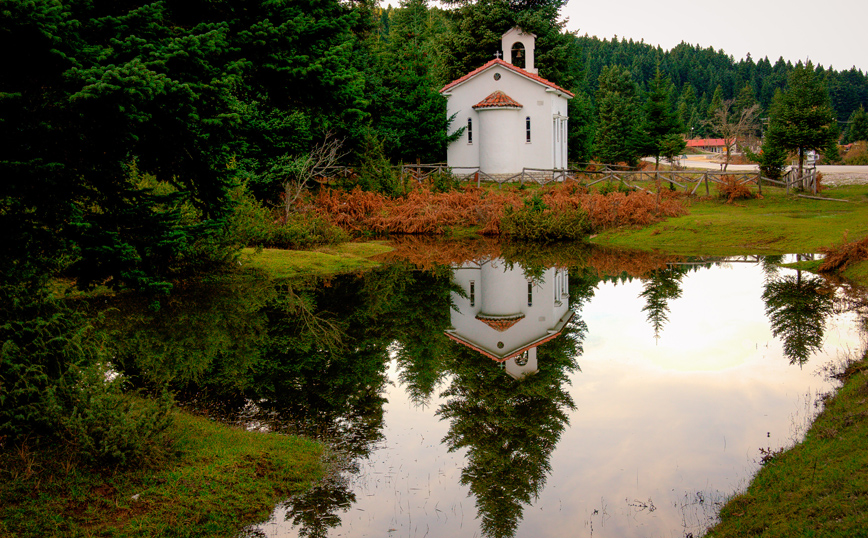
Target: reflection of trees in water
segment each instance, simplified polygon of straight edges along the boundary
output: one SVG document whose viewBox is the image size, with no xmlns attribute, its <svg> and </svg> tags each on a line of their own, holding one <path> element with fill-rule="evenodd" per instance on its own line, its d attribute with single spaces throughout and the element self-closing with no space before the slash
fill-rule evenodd
<svg viewBox="0 0 868 538">
<path fill-rule="evenodd" d="M 670 301 L 680 298 L 682 294 L 681 281 L 688 270 L 686 267 L 669 267 L 653 270 L 644 276 L 643 291 L 640 295 L 647 302 L 642 311 L 647 313 L 647 319 L 651 324 L 654 330 L 655 339 L 659 338 L 661 330 L 668 320 L 669 306 Z"/>
<path fill-rule="evenodd" d="M 260 417 L 273 428 L 306 435 L 325 441 L 340 454 L 340 470 L 333 478 L 286 502 L 287 518 L 297 525 L 302 536 L 326 536 L 328 529 L 341 525 L 340 512 L 346 511 L 356 500 L 344 475 L 358 471 L 359 460 L 367 457 L 382 437 L 384 397 L 390 349 L 396 349 L 403 381 L 417 402 L 427 401 L 442 376 L 442 333 L 449 323 L 451 281 L 448 269 L 424 273 L 406 265 L 397 264 L 363 275 L 334 277 L 328 284 L 300 294 L 321 319 L 330 320 L 331 325 L 340 329 L 340 338 L 325 339 L 316 335 L 298 315 L 278 305 L 269 309 L 268 361 L 258 370 L 254 387 L 249 396 L 261 409 Z"/>
<path fill-rule="evenodd" d="M 776 277 L 781 269 L 780 264 L 783 263 L 784 257 L 783 255 L 770 255 L 766 256 L 762 256 L 758 259 L 761 266 L 765 277 L 767 281 Z"/>
<path fill-rule="evenodd" d="M 766 283 L 764 292 L 762 296 L 766 306 L 766 313 L 770 321 L 774 336 L 782 338 L 784 351 L 791 364 L 802 365 L 806 363 L 811 353 L 820 349 L 823 341 L 826 319 L 833 309 L 833 294 L 821 278 L 809 276 L 803 277 L 800 270 L 796 275 L 780 277 Z"/>
<path fill-rule="evenodd" d="M 274 296 L 273 286 L 267 281 L 248 275 L 241 274 L 217 277 L 204 281 L 190 282 L 176 288 L 170 296 L 161 300 L 161 308 L 155 311 L 151 306 L 153 298 L 129 293 L 112 298 L 103 320 L 110 339 L 113 367 L 124 375 L 128 384 L 135 388 L 149 388 L 166 384 L 174 391 L 186 394 L 206 393 L 215 398 L 239 402 L 250 372 L 261 359 L 260 352 L 266 333 L 267 319 L 262 309 Z"/>
<path fill-rule="evenodd" d="M 287 509 L 286 520 L 292 522 L 299 530 L 298 534 L 302 537 L 325 538 L 328 534 L 330 529 L 340 526 L 341 520 L 338 513 L 348 511 L 356 500 L 355 494 L 350 490 L 347 477 L 339 473 L 322 481 L 303 494 L 297 495 L 287 501 L 282 505 Z"/>
<path fill-rule="evenodd" d="M 549 459 L 568 421 L 567 411 L 575 408 L 567 389 L 569 374 L 577 368 L 575 357 L 581 353 L 581 345 L 586 329 L 585 323 L 575 318 L 562 336 L 538 348 L 539 373 L 516 380 L 506 374 L 498 364 L 460 344 L 451 344 L 448 365 L 453 380 L 443 394 L 448 400 L 437 412 L 442 418 L 450 420 L 450 428 L 445 440 L 451 451 L 467 448 L 467 460 L 461 476 L 461 483 L 468 486 L 475 498 L 484 535 L 491 537 L 514 536 L 525 507 L 537 498 L 551 470 Z"/>
<path fill-rule="evenodd" d="M 418 405 L 427 405 L 432 395 L 441 382 L 446 372 L 442 357 L 447 353 L 448 341 L 441 335 L 450 325 L 450 312 L 452 305 L 451 292 L 456 291 L 451 279 L 451 267 L 438 266 L 430 272 L 405 271 L 407 275 L 389 310 L 389 324 L 392 330 L 399 369 L 399 379 L 413 402 Z"/>
</svg>

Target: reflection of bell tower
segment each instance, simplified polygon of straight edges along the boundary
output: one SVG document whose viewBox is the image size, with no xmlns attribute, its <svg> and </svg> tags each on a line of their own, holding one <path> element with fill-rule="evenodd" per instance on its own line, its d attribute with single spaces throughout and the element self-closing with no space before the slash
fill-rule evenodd
<svg viewBox="0 0 868 538">
<path fill-rule="evenodd" d="M 515 27 L 503 34 L 501 46 L 506 61 L 533 74 L 537 74 L 538 72 L 534 65 L 535 35 L 524 31 L 521 28 Z"/>
<path fill-rule="evenodd" d="M 465 298 L 453 293 L 452 299 L 457 309 L 452 311 L 451 318 L 452 327 L 445 332 L 448 337 L 502 364 L 508 373 L 517 379 L 537 372 L 537 347 L 558 336 L 572 316 L 568 303 L 568 275 L 565 269 L 548 268 L 538 280 L 528 279 L 519 267 L 509 268 L 501 258 L 481 263 L 466 263 L 453 269 L 453 279 L 465 292 Z"/>
</svg>

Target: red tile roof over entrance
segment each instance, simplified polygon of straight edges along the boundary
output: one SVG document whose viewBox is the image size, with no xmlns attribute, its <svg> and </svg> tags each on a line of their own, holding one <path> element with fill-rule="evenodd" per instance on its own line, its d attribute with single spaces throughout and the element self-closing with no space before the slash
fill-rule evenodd
<svg viewBox="0 0 868 538">
<path fill-rule="evenodd" d="M 530 79 L 564 93 L 570 97 L 574 97 L 574 94 L 547 80 L 537 75 L 520 68 L 500 59 L 493 59 L 484 65 L 456 80 L 444 86 L 439 92 L 442 93 L 473 77 L 495 65 L 500 65 Z"/>
<path fill-rule="evenodd" d="M 477 109 L 484 108 L 501 108 L 505 107 L 514 108 L 522 108 L 522 105 L 501 91 L 497 90 L 475 105 L 471 108 Z"/>
</svg>

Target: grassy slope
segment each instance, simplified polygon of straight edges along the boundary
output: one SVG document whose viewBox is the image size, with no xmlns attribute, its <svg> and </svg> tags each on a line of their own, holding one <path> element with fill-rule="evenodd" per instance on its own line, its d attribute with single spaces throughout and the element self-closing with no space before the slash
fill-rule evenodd
<svg viewBox="0 0 868 538">
<path fill-rule="evenodd" d="M 815 421 L 803 442 L 766 463 L 754 479 L 746 492 L 730 499 L 721 511 L 721 522 L 706 535 L 713 538 L 734 537 L 868 537 L 868 360 L 864 359 L 850 367 L 848 380 L 835 396 L 826 402 L 824 410 Z"/>
<path fill-rule="evenodd" d="M 85 471 L 67 462 L 61 449 L 52 459 L 41 451 L 6 454 L 0 484 L 0 536 L 234 536 L 242 525 L 264 520 L 278 501 L 305 489 L 322 475 L 322 446 L 315 442 L 293 437 L 251 432 L 225 426 L 181 412 L 177 414 L 175 426 L 180 458 L 159 470 L 133 468 L 102 474 Z"/>
<path fill-rule="evenodd" d="M 641 229 L 619 229 L 603 232 L 592 241 L 602 245 L 664 251 L 669 253 L 697 255 L 772 254 L 816 252 L 820 248 L 841 242 L 846 231 L 851 240 L 868 235 L 868 186 L 849 186 L 825 190 L 821 195 L 848 200 L 851 202 L 822 201 L 788 196 L 779 189 L 767 189 L 764 198 L 727 204 L 716 198 L 702 199 L 691 204 L 688 215 L 672 219 Z"/>
</svg>

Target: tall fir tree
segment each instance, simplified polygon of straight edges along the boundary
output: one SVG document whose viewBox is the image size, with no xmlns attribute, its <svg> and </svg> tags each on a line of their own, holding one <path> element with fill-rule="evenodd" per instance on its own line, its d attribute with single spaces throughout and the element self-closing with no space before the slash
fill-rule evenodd
<svg viewBox="0 0 868 538">
<path fill-rule="evenodd" d="M 671 80 L 664 78 L 658 66 L 654 79 L 650 83 L 645 106 L 644 120 L 642 130 L 644 136 L 645 146 L 643 154 L 655 156 L 655 168 L 659 167 L 659 161 L 661 155 L 670 159 L 675 155 L 680 154 L 686 145 L 680 135 L 682 127 L 673 108 Z"/>
<path fill-rule="evenodd" d="M 692 137 L 694 129 L 698 127 L 697 104 L 697 99 L 696 92 L 693 86 L 689 82 L 684 84 L 683 88 L 678 100 L 678 116 L 683 128 L 683 134 L 688 137 Z"/>
<path fill-rule="evenodd" d="M 800 61 L 790 74 L 786 90 L 776 95 L 772 105 L 770 120 L 770 127 L 767 137 L 771 138 L 770 143 L 784 149 L 797 152 L 799 161 L 799 176 L 803 173 L 805 155 L 809 151 L 824 151 L 837 141 L 837 122 L 830 104 L 829 96 L 824 82 L 816 73 L 811 62 L 803 65 Z"/>
<path fill-rule="evenodd" d="M 426 0 L 406 0 L 392 13 L 388 43 L 381 49 L 379 69 L 384 79 L 372 104 L 375 110 L 374 124 L 382 136 L 385 152 L 393 161 L 414 162 L 441 162 L 445 156 L 446 145 L 456 134 L 450 137 L 447 130 L 451 119 L 446 117 L 446 99 L 438 93 L 437 82 L 432 71 L 437 62 L 437 36 L 443 22 L 438 13 L 428 9 Z"/>
<path fill-rule="evenodd" d="M 858 141 L 868 141 L 868 115 L 863 106 L 861 106 L 851 114 L 847 128 L 845 142 L 850 143 Z"/>
<path fill-rule="evenodd" d="M 597 101 L 598 117 L 594 147 L 594 154 L 601 162 L 613 164 L 623 162 L 630 166 L 635 166 L 642 155 L 643 141 L 640 129 L 641 123 L 641 110 L 638 100 L 638 88 L 629 71 L 614 66 L 603 68 L 598 81 Z"/>
</svg>

